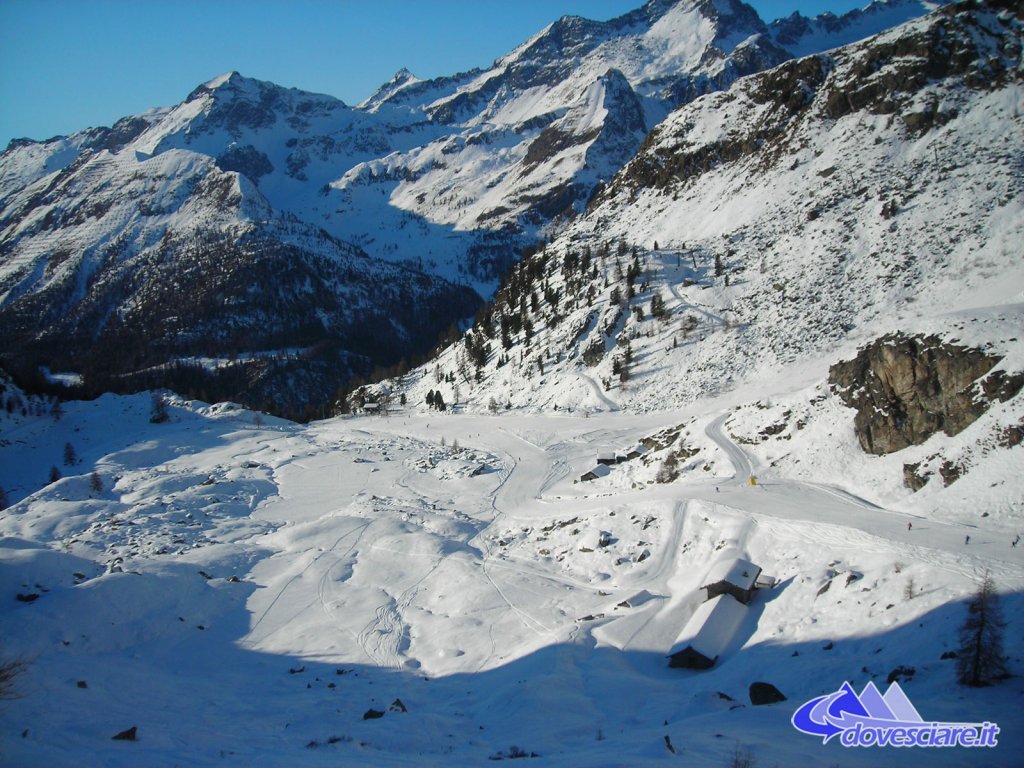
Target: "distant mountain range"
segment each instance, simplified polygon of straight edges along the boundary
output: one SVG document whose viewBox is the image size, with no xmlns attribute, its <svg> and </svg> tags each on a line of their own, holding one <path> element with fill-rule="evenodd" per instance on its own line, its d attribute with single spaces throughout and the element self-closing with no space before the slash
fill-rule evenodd
<svg viewBox="0 0 1024 768">
<path fill-rule="evenodd" d="M 523 251 L 559 235 L 589 208 L 629 187 L 635 195 L 649 180 L 637 175 L 652 147 L 651 131 L 671 112 L 710 93 L 728 91 L 738 79 L 804 55 L 834 48 L 924 14 L 932 5 L 910 0 L 877 3 L 843 16 L 792 17 L 765 25 L 752 8 L 735 0 L 654 0 L 608 23 L 563 17 L 487 68 L 424 82 L 403 69 L 361 105 L 351 108 L 339 100 L 229 74 L 200 86 L 179 105 L 124 118 L 112 126 L 43 141 L 15 140 L 0 157 L 0 360 L 25 381 L 40 365 L 82 373 L 89 391 L 167 386 L 210 399 L 229 398 L 290 415 L 311 415 L 340 387 L 378 367 L 401 367 L 429 350 L 443 333 L 452 338 L 509 273 Z M 809 86 L 791 78 L 776 84 L 786 99 L 799 99 Z M 723 111 L 731 97 L 699 101 Z M 617 177 L 643 146 L 645 153 Z"/>
</svg>

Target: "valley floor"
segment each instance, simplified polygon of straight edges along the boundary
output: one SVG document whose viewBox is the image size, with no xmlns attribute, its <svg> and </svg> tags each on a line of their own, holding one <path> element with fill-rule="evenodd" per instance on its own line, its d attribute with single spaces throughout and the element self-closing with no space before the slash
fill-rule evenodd
<svg viewBox="0 0 1024 768">
<path fill-rule="evenodd" d="M 337 419 L 300 427 L 224 406 L 175 405 L 170 424 L 148 424 L 147 397 L 105 398 L 69 405 L 61 421 L 31 420 L 5 426 L 0 458 L 27 485 L 0 518 L 0 652 L 28 663 L 16 686 L 21 697 L 0 703 L 0 761 L 11 766 L 358 765 L 479 764 L 525 752 L 533 765 L 728 765 L 748 751 L 758 765 L 1013 765 L 1023 746 L 1020 677 L 983 690 L 959 687 L 944 652 L 955 648 L 966 600 L 987 571 L 1001 591 L 1011 669 L 1020 673 L 1024 548 L 969 518 L 934 520 L 877 506 L 859 484 L 820 484 L 789 478 L 760 462 L 730 437 L 726 411 L 575 416 L 413 414 Z M 789 721 L 798 705 L 850 682 L 858 691 L 871 679 L 884 691 L 888 675 L 902 665 L 901 685 L 926 720 L 1000 723 L 999 746 L 978 755 L 966 750 L 847 749 L 794 731 Z M 665 656 L 702 598 L 698 590 L 711 564 L 727 555 L 746 556 L 779 582 L 757 592 L 737 635 L 709 672 L 668 669 Z M 670 484 L 652 483 L 641 458 L 612 467 L 607 478 L 576 483 L 602 450 L 624 449 L 668 426 L 688 422 L 704 461 Z M 80 464 L 63 479 L 28 495 L 33 483 L 68 439 L 76 441 Z M 773 683 L 788 701 L 751 707 L 747 689 L 755 680 Z M 136 742 L 110 738 L 135 725 Z M 94 467 L 105 489 L 89 487 Z"/>
</svg>

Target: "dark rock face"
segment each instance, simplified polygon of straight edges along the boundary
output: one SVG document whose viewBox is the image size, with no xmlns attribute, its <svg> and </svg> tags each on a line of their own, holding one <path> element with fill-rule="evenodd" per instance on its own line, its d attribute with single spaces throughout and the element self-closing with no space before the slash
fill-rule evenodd
<svg viewBox="0 0 1024 768">
<path fill-rule="evenodd" d="M 900 665 L 892 670 L 887 677 L 887 683 L 891 685 L 893 682 L 910 680 L 916 673 L 916 668 L 913 667 Z"/>
<path fill-rule="evenodd" d="M 613 69 L 608 71 L 602 79 L 606 89 L 604 107 L 608 112 L 597 141 L 587 151 L 587 165 L 594 167 L 621 168 L 635 155 L 648 131 L 643 105 L 623 74 Z"/>
<path fill-rule="evenodd" d="M 755 682 L 750 685 L 749 691 L 749 695 L 752 705 L 756 706 L 770 704 L 788 700 L 774 685 L 764 682 Z"/>
<path fill-rule="evenodd" d="M 261 177 L 273 172 L 274 168 L 266 155 L 250 145 L 239 147 L 233 144 L 217 158 L 217 165 L 224 171 L 236 171 L 246 175 L 254 182 L 258 182 Z"/>
<path fill-rule="evenodd" d="M 926 472 L 922 473 L 920 470 L 920 463 L 914 463 L 903 465 L 904 486 L 916 492 L 925 486 L 932 475 Z"/>
<path fill-rule="evenodd" d="M 409 712 L 407 708 L 401 700 L 400 698 L 396 698 L 391 704 L 388 710 L 392 712 L 404 713 Z"/>
<path fill-rule="evenodd" d="M 105 149 L 113 152 L 117 152 L 141 134 L 149 127 L 149 123 L 140 116 L 129 116 L 119 120 L 110 129 L 102 128 L 96 129 L 96 136 L 85 145 L 90 149 L 97 150 Z"/>
<path fill-rule="evenodd" d="M 819 55 L 785 63 L 750 80 L 744 87 L 753 102 L 772 106 L 764 118 L 750 125 L 750 131 L 738 129 L 726 139 L 690 148 L 685 133 L 679 136 L 679 144 L 662 143 L 661 129 L 656 129 L 648 135 L 639 153 L 622 172 L 616 182 L 638 188 L 649 187 L 663 190 L 671 184 L 699 176 L 721 165 L 754 155 L 762 155 L 765 163 L 769 163 L 779 152 L 786 136 L 808 113 L 815 101 L 817 92 L 826 81 L 833 67 L 833 61 L 827 56 Z M 730 94 L 720 94 L 715 97 L 727 102 L 734 97 Z M 694 99 L 706 92 L 694 93 Z"/>
<path fill-rule="evenodd" d="M 855 428 L 862 448 L 868 453 L 883 455 L 914 445 L 919 445 L 940 430 L 951 436 L 959 433 L 984 413 L 992 399 L 1007 400 L 1021 390 L 1021 377 L 998 372 L 979 382 L 999 362 L 999 358 L 979 350 L 943 342 L 936 337 L 909 337 L 897 334 L 882 337 L 860 351 L 853 360 L 840 362 L 831 367 L 829 377 L 831 387 L 847 405 L 856 409 Z"/>
<path fill-rule="evenodd" d="M 827 111 L 834 119 L 853 111 L 865 109 L 876 114 L 899 113 L 910 133 L 921 134 L 954 118 L 955 111 L 941 111 L 933 104 L 921 112 L 910 112 L 905 109 L 910 103 L 908 97 L 930 80 L 959 77 L 971 88 L 989 90 L 999 87 L 1012 73 L 999 58 L 986 55 L 977 30 L 979 25 L 965 16 L 974 7 L 968 3 L 953 3 L 942 8 L 935 23 L 915 33 L 877 42 L 856 61 L 846 80 L 835 87 L 828 100 Z M 1014 16 L 1020 16 L 1020 5 L 1010 0 L 994 0 L 987 6 L 1000 15 L 998 23 L 1008 28 Z"/>
</svg>

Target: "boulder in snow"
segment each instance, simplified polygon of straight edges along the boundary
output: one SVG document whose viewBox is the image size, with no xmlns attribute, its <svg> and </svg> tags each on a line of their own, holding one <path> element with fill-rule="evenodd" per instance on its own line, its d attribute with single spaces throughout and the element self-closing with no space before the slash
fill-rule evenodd
<svg viewBox="0 0 1024 768">
<path fill-rule="evenodd" d="M 756 706 L 770 704 L 788 700 L 774 685 L 764 682 L 755 682 L 750 685 L 749 691 L 749 695 L 752 705 Z"/>
</svg>

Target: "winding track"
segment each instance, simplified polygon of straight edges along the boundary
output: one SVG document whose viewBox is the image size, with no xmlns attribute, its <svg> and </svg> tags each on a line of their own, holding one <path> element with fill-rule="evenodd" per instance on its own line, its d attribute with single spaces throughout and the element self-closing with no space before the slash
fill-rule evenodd
<svg viewBox="0 0 1024 768">
<path fill-rule="evenodd" d="M 756 473 L 757 468 L 743 450 L 726 435 L 723 428 L 729 414 L 723 414 L 707 424 L 706 433 L 725 453 L 734 467 L 734 477 L 722 486 L 722 493 L 714 493 L 714 499 L 755 516 L 813 523 L 826 523 L 894 541 L 915 551 L 922 559 L 935 560 L 936 550 L 953 557 L 943 557 L 943 565 L 974 577 L 997 561 L 1017 571 L 1020 564 L 1008 548 L 995 546 L 990 542 L 978 541 L 968 546 L 964 546 L 964 537 L 976 530 L 970 526 L 930 520 L 908 532 L 906 525 L 908 519 L 917 522 L 916 517 L 877 506 L 837 488 L 821 484 L 792 480 L 762 479 L 756 487 L 751 487 L 745 478 Z M 692 494 L 695 489 L 684 489 L 683 493 Z M 984 562 L 978 559 L 977 555 L 984 555 Z"/>
<path fill-rule="evenodd" d="M 480 669 L 491 667 L 505 646 L 495 634 L 495 610 L 515 618 L 522 627 L 514 633 L 529 646 L 589 635 L 591 627 L 574 620 L 571 626 L 524 603 L 517 591 L 542 588 L 545 583 L 559 595 L 570 589 L 587 604 L 595 604 L 594 585 L 582 583 L 540 562 L 508 556 L 492 547 L 489 537 L 504 527 L 535 524 L 569 514 L 586 514 L 609 506 L 673 502 L 674 511 L 645 584 L 657 593 L 672 594 L 670 582 L 677 569 L 687 501 L 703 501 L 749 516 L 752 525 L 817 542 L 830 538 L 846 546 L 879 547 L 891 540 L 911 556 L 972 577 L 986 568 L 1019 578 L 1020 566 L 1003 547 L 978 541 L 965 548 L 963 538 L 973 528 L 928 520 L 906 531 L 907 515 L 882 508 L 835 487 L 809 482 L 774 478 L 727 435 L 728 413 L 722 413 L 706 423 L 705 434 L 722 452 L 734 470 L 731 478 L 642 487 L 612 492 L 564 491 L 567 474 L 595 443 L 624 442 L 650 432 L 670 417 L 626 419 L 612 413 L 590 422 L 541 423 L 537 439 L 526 439 L 514 427 L 525 422 L 470 416 L 438 420 L 446 437 L 477 445 L 502 459 L 498 481 L 459 499 L 478 520 L 477 534 L 466 543 L 476 551 L 476 566 L 497 599 L 481 608 L 491 639 L 480 644 Z M 447 555 L 432 555 L 416 581 L 375 608 L 358 634 L 348 629 L 369 660 L 382 668 L 406 667 L 409 637 L 408 612 Z M 262 640 L 285 624 L 277 618 L 289 587 L 320 561 L 319 584 L 314 599 L 330 614 L 327 591 L 339 566 L 360 543 L 372 522 L 364 520 L 347 531 L 286 582 L 253 626 L 250 636 L 272 623 Z M 645 648 L 669 635 L 687 605 L 653 603 L 621 639 Z M 407 474 L 395 480 L 399 488 L 422 499 L 428 490 L 417 491 Z M 749 486 L 749 475 L 764 472 L 756 487 Z M 323 567 L 328 552 L 334 562 Z"/>
</svg>

